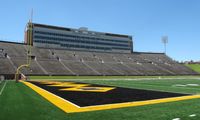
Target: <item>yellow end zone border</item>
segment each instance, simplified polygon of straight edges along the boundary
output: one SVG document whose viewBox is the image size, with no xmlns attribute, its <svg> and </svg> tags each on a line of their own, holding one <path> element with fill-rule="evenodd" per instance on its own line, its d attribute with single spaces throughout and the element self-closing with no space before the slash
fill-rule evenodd
<svg viewBox="0 0 200 120">
<path fill-rule="evenodd" d="M 117 103 L 111 104 L 100 105 L 84 107 L 80 107 L 58 96 L 43 89 L 29 82 L 21 81 L 23 83 L 32 89 L 45 98 L 56 106 L 64 111 L 64 112 L 69 113 L 82 112 L 91 111 L 102 110 L 118 108 L 131 107 L 136 106 L 140 106 L 154 104 L 170 102 L 185 100 L 193 99 L 198 98 L 200 98 L 200 95 L 196 95 L 184 96 L 180 97 L 166 98 L 150 100 L 134 102 Z"/>
</svg>

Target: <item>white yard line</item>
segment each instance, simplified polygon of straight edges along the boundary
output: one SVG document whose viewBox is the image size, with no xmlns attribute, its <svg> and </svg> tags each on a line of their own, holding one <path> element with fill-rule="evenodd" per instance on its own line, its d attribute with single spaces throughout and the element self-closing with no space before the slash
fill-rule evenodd
<svg viewBox="0 0 200 120">
<path fill-rule="evenodd" d="M 171 119 L 174 120 L 182 120 L 179 118 L 173 118 L 175 119 Z"/>
<path fill-rule="evenodd" d="M 195 117 L 196 115 L 197 114 L 193 114 L 189 115 L 189 117 Z"/>
<path fill-rule="evenodd" d="M 4 89 L 7 83 L 7 81 L 5 81 L 4 85 L 1 90 L 0 93 L 1 96 L 2 94 Z"/>
</svg>

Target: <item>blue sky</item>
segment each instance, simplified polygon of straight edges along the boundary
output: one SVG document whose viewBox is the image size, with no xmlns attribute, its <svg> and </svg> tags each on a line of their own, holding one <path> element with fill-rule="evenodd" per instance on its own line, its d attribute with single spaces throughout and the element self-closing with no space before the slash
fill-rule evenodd
<svg viewBox="0 0 200 120">
<path fill-rule="evenodd" d="M 30 17 L 32 7 L 34 11 L 33 22 L 46 24 L 76 28 L 83 27 L 87 27 L 91 30 L 104 32 L 108 32 L 132 35 L 134 39 L 134 51 L 149 52 L 163 52 L 164 48 L 160 37 L 167 35 L 169 39 L 169 42 L 167 46 L 167 54 L 172 58 L 179 61 L 188 60 L 200 60 L 200 1 L 198 0 L 0 0 L 0 39 L 11 41 L 23 42 L 24 37 L 24 27 Z"/>
</svg>

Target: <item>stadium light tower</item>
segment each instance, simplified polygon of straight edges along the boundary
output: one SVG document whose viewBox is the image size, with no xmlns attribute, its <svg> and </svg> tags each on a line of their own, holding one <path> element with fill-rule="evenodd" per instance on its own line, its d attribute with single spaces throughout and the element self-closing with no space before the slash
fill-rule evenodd
<svg viewBox="0 0 200 120">
<path fill-rule="evenodd" d="M 165 55 L 167 51 L 166 47 L 168 46 L 166 46 L 168 42 L 168 36 L 162 36 L 162 42 L 164 45 L 164 51 Z"/>
</svg>

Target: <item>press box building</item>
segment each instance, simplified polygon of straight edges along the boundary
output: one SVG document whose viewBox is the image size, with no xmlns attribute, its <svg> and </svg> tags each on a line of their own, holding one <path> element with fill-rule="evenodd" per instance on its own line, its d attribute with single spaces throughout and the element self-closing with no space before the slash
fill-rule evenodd
<svg viewBox="0 0 200 120">
<path fill-rule="evenodd" d="M 25 43 L 30 44 L 36 47 L 48 48 L 57 49 L 79 50 L 84 51 L 107 52 L 126 53 L 131 53 L 133 49 L 133 47 L 132 36 L 126 35 L 117 34 L 100 32 L 90 31 L 86 28 L 84 27 L 77 29 L 61 27 L 48 25 L 33 23 L 29 23 L 28 22 L 25 36 L 26 38 L 30 37 L 29 41 L 26 41 L 29 39 L 25 39 Z"/>
</svg>

